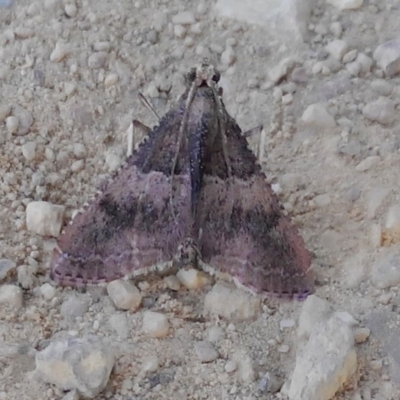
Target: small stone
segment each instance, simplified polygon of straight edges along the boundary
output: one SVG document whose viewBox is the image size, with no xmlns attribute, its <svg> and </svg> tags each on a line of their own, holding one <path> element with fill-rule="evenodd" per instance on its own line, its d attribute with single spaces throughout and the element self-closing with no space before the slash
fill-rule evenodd
<svg viewBox="0 0 400 400">
<path fill-rule="evenodd" d="M 354 49 L 346 53 L 343 57 L 343 61 L 344 63 L 348 63 L 353 62 L 356 58 L 358 54 L 358 50 L 356 49 Z"/>
<path fill-rule="evenodd" d="M 295 321 L 292 319 L 282 319 L 279 324 L 281 330 L 293 328 L 295 325 Z"/>
<path fill-rule="evenodd" d="M 86 149 L 84 145 L 80 143 L 76 143 L 73 147 L 73 153 L 76 158 L 81 159 L 86 157 L 87 153 Z"/>
<path fill-rule="evenodd" d="M 35 159 L 36 155 L 36 142 L 28 142 L 24 144 L 21 149 L 23 155 L 27 161 L 32 161 Z"/>
<path fill-rule="evenodd" d="M 3 284 L 0 288 L 0 306 L 5 307 L 3 306 L 7 306 L 13 310 L 19 310 L 23 305 L 23 294 L 21 288 L 15 285 Z"/>
<path fill-rule="evenodd" d="M 14 116 L 10 116 L 6 118 L 6 125 L 7 131 L 11 134 L 13 134 L 17 132 L 18 131 L 19 123 L 19 119 Z"/>
<path fill-rule="evenodd" d="M 55 62 L 60 62 L 67 57 L 69 53 L 69 49 L 66 44 L 59 42 L 58 42 L 55 47 L 50 56 L 50 61 Z"/>
<path fill-rule="evenodd" d="M 159 369 L 160 363 L 160 362 L 159 358 L 155 355 L 149 355 L 151 356 L 147 356 L 142 362 L 142 371 L 146 373 L 150 373 L 155 372 Z"/>
<path fill-rule="evenodd" d="M 332 308 L 329 302 L 320 298 L 315 295 L 310 295 L 312 296 L 308 296 L 303 305 L 299 319 L 297 332 L 297 336 L 301 339 L 308 339 L 315 325 L 319 322 L 326 320 L 332 312 Z"/>
<path fill-rule="evenodd" d="M 17 268 L 17 276 L 18 282 L 21 287 L 25 289 L 33 289 L 35 286 L 35 278 L 36 268 L 33 267 L 29 265 L 22 265 Z"/>
<path fill-rule="evenodd" d="M 187 31 L 185 27 L 182 25 L 175 25 L 174 28 L 174 34 L 177 38 L 182 39 L 186 36 Z"/>
<path fill-rule="evenodd" d="M 12 271 L 16 269 L 16 264 L 14 261 L 7 259 L 0 259 L 0 281 L 4 280 Z"/>
<path fill-rule="evenodd" d="M 88 57 L 88 67 L 92 69 L 99 69 L 104 67 L 108 61 L 109 57 L 108 53 L 104 51 L 94 53 Z"/>
<path fill-rule="evenodd" d="M 335 317 L 346 323 L 349 327 L 353 327 L 357 325 L 358 323 L 352 315 L 346 311 L 336 311 L 334 314 Z"/>
<path fill-rule="evenodd" d="M 78 11 L 76 5 L 74 4 L 67 4 L 64 9 L 65 13 L 68 17 L 72 18 L 76 17 Z"/>
<path fill-rule="evenodd" d="M 237 363 L 233 360 L 228 360 L 225 365 L 224 370 L 229 374 L 230 374 L 236 371 L 238 367 Z"/>
<path fill-rule="evenodd" d="M 370 329 L 368 328 L 360 328 L 356 330 L 355 330 L 354 334 L 355 342 L 358 344 L 363 343 L 369 338 L 370 334 Z"/>
<path fill-rule="evenodd" d="M 232 321 L 232 319 L 242 321 L 255 318 L 259 313 L 261 308 L 260 299 L 241 290 L 226 286 L 223 282 L 218 282 L 213 287 L 205 296 L 204 305 L 205 310 L 213 314 L 219 315 Z"/>
<path fill-rule="evenodd" d="M 351 379 L 357 370 L 357 357 L 354 345 L 354 336 L 351 328 L 344 322 L 335 316 L 332 317 L 317 324 L 311 333 L 310 337 L 301 352 L 297 354 L 295 367 L 288 392 L 288 396 L 290 400 L 330 400 L 343 386 L 347 382 Z"/>
<path fill-rule="evenodd" d="M 387 81 L 383 79 L 378 79 L 371 82 L 371 88 L 380 95 L 383 96 L 388 96 L 392 93 L 393 89 L 393 85 Z"/>
<path fill-rule="evenodd" d="M 381 370 L 383 365 L 383 363 L 382 359 L 378 360 L 372 360 L 370 363 L 370 365 L 371 369 L 377 371 L 377 370 Z"/>
<path fill-rule="evenodd" d="M 358 53 L 356 60 L 361 66 L 361 72 L 364 74 L 366 74 L 370 72 L 373 62 L 373 60 L 369 57 L 366 55 L 362 53 Z"/>
<path fill-rule="evenodd" d="M 73 163 L 71 166 L 71 171 L 75 173 L 81 171 L 85 168 L 85 164 L 84 160 L 78 160 L 74 162 Z"/>
<path fill-rule="evenodd" d="M 172 23 L 174 24 L 187 25 L 191 25 L 195 23 L 196 22 L 195 17 L 193 13 L 188 11 L 184 11 L 186 12 L 182 12 L 176 15 L 172 18 Z"/>
<path fill-rule="evenodd" d="M 331 41 L 326 47 L 326 51 L 335 59 L 339 61 L 341 61 L 348 50 L 348 45 L 346 41 L 338 39 Z"/>
<path fill-rule="evenodd" d="M 360 8 L 363 4 L 363 0 L 327 0 L 327 2 L 342 11 L 345 10 L 356 9 Z"/>
<path fill-rule="evenodd" d="M 199 360 L 203 363 L 208 363 L 213 361 L 217 359 L 219 355 L 210 342 L 204 341 L 200 341 L 195 343 L 194 349 L 197 356 Z"/>
<path fill-rule="evenodd" d="M 367 256 L 365 252 L 361 250 L 350 257 L 343 262 L 343 283 L 346 288 L 354 289 L 358 287 L 367 277 L 367 270 L 366 266 L 367 262 Z"/>
<path fill-rule="evenodd" d="M 373 57 L 376 61 L 378 66 L 383 70 L 388 77 L 392 77 L 400 72 L 400 40 L 395 39 L 384 43 L 380 44 L 373 53 Z"/>
<path fill-rule="evenodd" d="M 31 113 L 20 105 L 15 105 L 12 110 L 12 114 L 13 116 L 18 118 L 19 124 L 18 131 L 15 133 L 20 136 L 26 135 L 29 132 L 31 127 L 33 123 L 33 118 Z"/>
<path fill-rule="evenodd" d="M 371 281 L 377 288 L 382 289 L 389 288 L 398 285 L 400 282 L 400 259 L 398 254 L 392 251 L 380 253 L 376 260 L 372 265 L 371 270 Z"/>
<path fill-rule="evenodd" d="M 172 275 L 167 275 L 169 276 L 164 277 L 163 281 L 164 281 L 165 286 L 169 289 L 176 292 L 177 291 L 179 291 L 181 287 L 181 284 L 179 280 L 176 276 Z"/>
<path fill-rule="evenodd" d="M 110 87 L 114 85 L 118 82 L 119 78 L 119 77 L 116 73 L 112 73 L 108 75 L 107 76 L 104 81 L 104 83 L 106 87 Z"/>
<path fill-rule="evenodd" d="M 346 69 L 352 76 L 357 77 L 361 73 L 362 69 L 362 68 L 361 64 L 357 61 L 352 61 L 354 62 L 351 62 L 346 65 Z"/>
<path fill-rule="evenodd" d="M 303 113 L 302 117 L 302 121 L 307 125 L 311 126 L 315 128 L 324 129 L 333 129 L 336 125 L 335 119 L 325 108 L 321 103 L 317 103 L 315 104 L 310 104 L 307 108 Z"/>
<path fill-rule="evenodd" d="M 43 350 L 36 353 L 36 365 L 35 376 L 47 383 L 53 384 L 59 389 L 65 391 L 72 390 L 76 390 L 83 396 L 89 398 L 96 398 L 106 386 L 108 382 L 110 374 L 114 366 L 115 358 L 110 346 L 105 343 L 99 338 L 95 336 L 90 336 L 82 338 L 70 338 L 65 340 L 52 342 Z"/>
<path fill-rule="evenodd" d="M 388 229 L 399 229 L 400 227 L 400 205 L 394 205 L 389 208 L 386 218 L 385 228 Z"/>
<path fill-rule="evenodd" d="M 148 311 L 143 312 L 143 323 L 142 328 L 145 333 L 152 337 L 157 338 L 162 338 L 168 335 L 170 325 L 167 317 L 163 314 L 156 312 Z"/>
<path fill-rule="evenodd" d="M 110 282 L 107 286 L 107 290 L 108 294 L 111 298 L 117 308 L 125 310 L 129 310 L 133 311 L 137 310 L 140 306 L 142 301 L 142 297 L 139 291 L 135 286 L 128 282 L 121 279 Z"/>
<path fill-rule="evenodd" d="M 210 327 L 207 332 L 207 337 L 210 342 L 215 343 L 219 342 L 220 341 L 224 338 L 225 334 L 221 327 L 215 326 Z"/>
<path fill-rule="evenodd" d="M 384 125 L 390 125 L 394 122 L 395 118 L 395 103 L 391 100 L 384 97 L 379 97 L 379 99 L 375 101 L 368 103 L 362 110 L 364 117 L 372 121 L 377 122 Z"/>
<path fill-rule="evenodd" d="M 269 393 L 275 393 L 279 391 L 281 389 L 282 385 L 277 378 L 277 377 L 269 372 L 267 372 L 261 379 L 258 385 L 258 389 L 262 392 Z"/>
<path fill-rule="evenodd" d="M 247 353 L 243 351 L 239 351 L 233 355 L 232 359 L 237 363 L 238 369 L 238 376 L 243 383 L 248 384 L 252 382 L 256 379 L 256 374 L 251 356 Z"/>
<path fill-rule="evenodd" d="M 301 67 L 296 67 L 298 68 L 294 68 L 291 74 L 291 79 L 294 83 L 303 84 L 308 82 L 309 81 L 309 77 L 307 72 L 305 68 Z"/>
<path fill-rule="evenodd" d="M 125 313 L 120 313 L 122 314 L 114 314 L 110 316 L 109 320 L 109 324 L 113 330 L 117 333 L 118 337 L 122 339 L 127 339 L 129 336 L 129 329 L 127 317 Z"/>
<path fill-rule="evenodd" d="M 77 88 L 76 84 L 74 83 L 69 82 L 65 82 L 64 85 L 64 90 L 65 94 L 69 97 L 73 95 L 76 92 Z"/>
<path fill-rule="evenodd" d="M 225 65 L 230 66 L 236 61 L 236 56 L 234 51 L 232 47 L 227 47 L 225 51 L 221 54 L 221 63 Z"/>
<path fill-rule="evenodd" d="M 380 157 L 378 156 L 370 156 L 361 161 L 356 167 L 356 171 L 360 172 L 364 172 L 367 171 L 378 164 L 380 161 Z"/>
<path fill-rule="evenodd" d="M 284 105 L 288 105 L 292 103 L 293 101 L 293 94 L 289 93 L 285 95 L 282 98 L 282 104 Z"/>
<path fill-rule="evenodd" d="M 28 231 L 44 236 L 58 237 L 60 233 L 63 223 L 65 208 L 64 206 L 54 205 L 50 203 L 42 201 L 31 201 L 26 208 L 26 222 Z"/>
<path fill-rule="evenodd" d="M 120 156 L 112 152 L 108 152 L 110 153 L 107 153 L 106 158 L 105 160 L 108 167 L 111 172 L 115 171 L 119 168 L 122 163 L 122 160 Z"/>
<path fill-rule="evenodd" d="M 73 294 L 69 296 L 63 302 L 60 311 L 61 315 L 65 318 L 71 318 L 82 317 L 87 311 L 89 307 L 89 303 L 87 299 L 81 296 Z"/>
<path fill-rule="evenodd" d="M 52 285 L 48 283 L 44 283 L 40 288 L 40 293 L 45 300 L 51 300 L 56 296 L 57 292 L 57 291 Z"/>
<path fill-rule="evenodd" d="M 343 31 L 343 28 L 340 22 L 336 21 L 332 23 L 330 27 L 330 30 L 333 35 L 338 38 L 342 35 Z"/>
<path fill-rule="evenodd" d="M 12 109 L 11 106 L 6 104 L 7 105 L 0 105 L 0 122 L 4 122 L 6 119 L 10 114 Z"/>
<path fill-rule="evenodd" d="M 180 269 L 176 276 L 182 285 L 188 289 L 198 289 L 203 287 L 210 283 L 210 277 L 204 273 L 196 269 L 191 268 L 187 270 L 185 269 Z"/>
<path fill-rule="evenodd" d="M 277 352 L 284 353 L 288 353 L 290 349 L 291 348 L 287 345 L 283 345 L 279 346 L 277 350 L 279 351 Z"/>
<path fill-rule="evenodd" d="M 268 71 L 268 75 L 271 81 L 276 84 L 295 68 L 296 64 L 295 60 L 291 58 L 284 58 L 279 64 Z"/>
</svg>

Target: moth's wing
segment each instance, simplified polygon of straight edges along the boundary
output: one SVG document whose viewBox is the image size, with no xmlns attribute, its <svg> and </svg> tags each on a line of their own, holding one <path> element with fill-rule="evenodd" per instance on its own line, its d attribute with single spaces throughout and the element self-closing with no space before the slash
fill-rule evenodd
<svg viewBox="0 0 400 400">
<path fill-rule="evenodd" d="M 232 175 L 228 180 L 221 142 L 218 138 L 209 152 L 210 161 L 205 167 L 203 185 L 195 226 L 199 236 L 198 240 L 203 262 L 223 273 L 228 273 L 240 283 L 258 293 L 267 293 L 290 297 L 304 297 L 313 291 L 313 281 L 310 272 L 311 258 L 296 228 L 284 213 L 277 197 L 266 181 L 254 154 L 248 147 L 247 142 L 236 122 L 227 115 L 226 130 L 227 148 Z"/>
<path fill-rule="evenodd" d="M 128 275 L 136 275 L 146 271 L 149 266 L 171 261 L 181 241 L 189 235 L 193 226 L 190 211 L 190 179 L 187 154 L 182 154 L 175 172 L 173 190 L 173 200 L 171 206 L 171 181 L 170 176 L 173 159 L 175 155 L 177 139 L 182 112 L 179 108 L 170 112 L 160 121 L 160 125 L 151 132 L 149 137 L 127 161 L 111 180 L 104 190 L 88 207 L 83 213 L 76 216 L 60 237 L 51 262 L 51 278 L 63 285 L 82 285 L 110 281 Z"/>
</svg>

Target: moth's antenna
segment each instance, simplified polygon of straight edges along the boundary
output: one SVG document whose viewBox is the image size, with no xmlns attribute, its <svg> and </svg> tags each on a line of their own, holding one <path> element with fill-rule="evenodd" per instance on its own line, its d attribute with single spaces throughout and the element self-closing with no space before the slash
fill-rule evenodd
<svg viewBox="0 0 400 400">
<path fill-rule="evenodd" d="M 138 96 L 143 105 L 148 109 L 155 115 L 158 120 L 160 120 L 160 118 L 154 107 L 153 107 L 144 95 L 140 92 L 139 91 Z"/>
</svg>

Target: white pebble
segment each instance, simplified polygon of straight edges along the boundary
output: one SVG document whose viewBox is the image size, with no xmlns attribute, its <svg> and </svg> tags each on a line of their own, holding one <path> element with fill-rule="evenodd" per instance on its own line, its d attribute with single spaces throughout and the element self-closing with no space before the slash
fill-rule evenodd
<svg viewBox="0 0 400 400">
<path fill-rule="evenodd" d="M 40 292 L 42 296 L 45 300 L 50 300 L 54 298 L 57 292 L 55 288 L 50 284 L 48 283 L 44 283 L 40 288 Z"/>
<path fill-rule="evenodd" d="M 22 307 L 23 303 L 23 297 L 22 290 L 18 286 L 5 284 L 5 285 L 0 286 L 0 305 L 8 305 L 11 309 L 16 310 L 20 309 Z"/>
<path fill-rule="evenodd" d="M 174 33 L 176 37 L 181 39 L 185 37 L 186 35 L 186 28 L 184 26 L 180 25 L 175 25 L 174 28 Z"/>
<path fill-rule="evenodd" d="M 19 123 L 19 119 L 14 116 L 10 116 L 6 118 L 6 127 L 9 133 L 13 134 L 17 132 L 18 131 Z"/>
<path fill-rule="evenodd" d="M 365 342 L 369 337 L 370 335 L 370 329 L 368 328 L 360 328 L 356 330 L 355 330 L 354 334 L 355 342 L 358 344 Z"/>
<path fill-rule="evenodd" d="M 63 223 L 65 208 L 64 206 L 56 205 L 42 201 L 32 201 L 27 205 L 26 212 L 26 222 L 28 231 L 44 236 L 58 237 Z"/>
<path fill-rule="evenodd" d="M 31 161 L 35 159 L 36 153 L 36 142 L 26 142 L 22 147 L 22 153 L 25 158 L 27 161 Z"/>
<path fill-rule="evenodd" d="M 156 312 L 149 311 L 145 311 L 143 315 L 143 321 L 142 328 L 145 333 L 152 337 L 157 338 L 162 338 L 168 335 L 170 325 L 167 317 L 163 314 Z"/>
<path fill-rule="evenodd" d="M 139 291 L 135 286 L 130 283 L 126 281 L 121 279 L 110 282 L 107 286 L 107 291 L 117 308 L 125 310 L 129 310 L 133 311 L 137 310 L 141 303 L 142 297 Z"/>
<path fill-rule="evenodd" d="M 182 285 L 188 289 L 196 289 L 201 288 L 205 286 L 210 282 L 210 278 L 204 273 L 194 268 L 188 270 L 184 269 L 179 270 L 176 276 Z"/>
<path fill-rule="evenodd" d="M 50 56 L 50 61 L 55 62 L 61 62 L 69 53 L 68 47 L 64 44 L 59 42 L 56 45 L 56 46 Z"/>
<path fill-rule="evenodd" d="M 210 342 L 204 341 L 200 341 L 196 343 L 195 344 L 194 348 L 197 356 L 201 362 L 206 363 L 212 362 L 218 358 L 218 353 L 214 348 Z"/>
<path fill-rule="evenodd" d="M 112 74 L 107 75 L 104 81 L 105 86 L 108 87 L 115 85 L 118 81 L 119 80 L 119 76 L 115 73 L 110 73 Z"/>
<path fill-rule="evenodd" d="M 102 51 L 94 53 L 88 57 L 88 64 L 89 68 L 94 69 L 99 69 L 104 67 L 108 60 L 109 56 L 110 55 L 106 52 Z"/>
<path fill-rule="evenodd" d="M 281 330 L 285 329 L 289 329 L 294 327 L 295 325 L 295 321 L 292 319 L 282 319 L 279 324 Z"/>
<path fill-rule="evenodd" d="M 76 17 L 78 11 L 76 5 L 72 4 L 67 4 L 64 9 L 66 15 L 71 18 Z"/>
<path fill-rule="evenodd" d="M 290 349 L 289 345 L 282 345 L 278 347 L 278 352 L 283 353 L 288 353 Z"/>
<path fill-rule="evenodd" d="M 234 51 L 232 47 L 227 47 L 225 51 L 221 54 L 221 63 L 225 65 L 230 66 L 236 61 L 236 56 Z"/>
</svg>

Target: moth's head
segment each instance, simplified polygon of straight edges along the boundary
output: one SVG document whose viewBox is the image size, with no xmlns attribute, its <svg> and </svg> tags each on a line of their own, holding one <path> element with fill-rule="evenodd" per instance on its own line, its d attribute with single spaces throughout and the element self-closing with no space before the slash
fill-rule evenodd
<svg viewBox="0 0 400 400">
<path fill-rule="evenodd" d="M 206 57 L 198 66 L 191 69 L 187 75 L 187 80 L 190 85 L 194 84 L 198 87 L 205 85 L 217 89 L 217 84 L 220 79 L 220 73 L 210 61 Z"/>
</svg>

